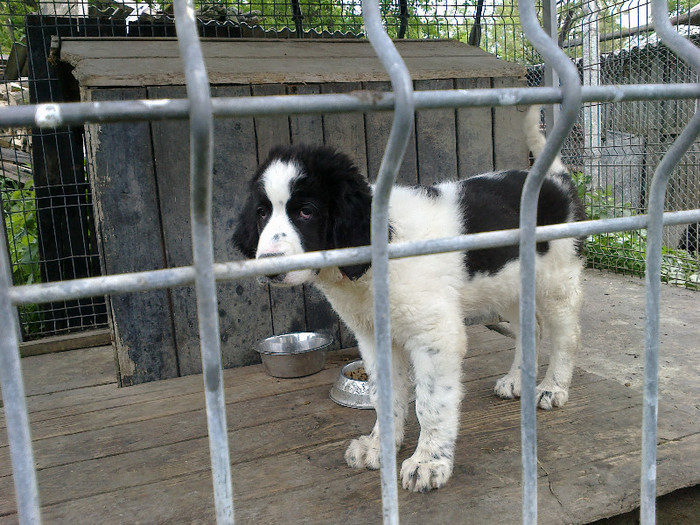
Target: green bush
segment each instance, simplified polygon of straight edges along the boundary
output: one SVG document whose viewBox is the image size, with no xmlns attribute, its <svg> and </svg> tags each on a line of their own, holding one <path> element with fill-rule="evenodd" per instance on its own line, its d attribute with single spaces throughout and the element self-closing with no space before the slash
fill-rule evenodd
<svg viewBox="0 0 700 525">
<path fill-rule="evenodd" d="M 590 236 L 585 240 L 585 253 L 588 267 L 606 269 L 621 273 L 641 276 L 645 276 L 647 242 L 646 229 L 622 232 L 605 233 Z M 661 281 L 682 286 L 695 290 L 700 290 L 700 260 L 688 252 L 662 246 Z M 589 189 L 590 177 L 579 173 L 574 173 L 572 177 L 576 185 L 588 218 L 594 220 L 620 216 L 629 216 L 633 214 L 629 204 L 615 207 L 610 188 L 597 188 Z"/>
<path fill-rule="evenodd" d="M 2 202 L 5 219 L 6 232 L 9 248 L 12 267 L 13 279 L 15 284 L 31 284 L 40 281 L 39 255 L 35 195 L 35 191 L 31 182 L 26 183 L 23 187 L 7 179 L 0 179 L 1 183 Z"/>
<path fill-rule="evenodd" d="M 8 179 L 0 178 L 0 194 L 2 198 L 2 206 L 11 263 L 13 283 L 17 285 L 31 284 L 41 281 L 39 261 L 39 247 L 36 210 L 35 192 L 31 182 L 21 185 Z M 43 329 L 43 316 L 37 305 L 27 305 L 19 307 L 19 312 L 25 333 L 29 334 L 39 332 Z"/>
</svg>

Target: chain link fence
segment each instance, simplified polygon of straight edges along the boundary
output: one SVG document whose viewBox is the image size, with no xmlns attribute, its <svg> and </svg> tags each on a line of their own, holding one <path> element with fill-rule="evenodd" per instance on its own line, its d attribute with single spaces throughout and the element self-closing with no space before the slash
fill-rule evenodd
<svg viewBox="0 0 700 525">
<path fill-rule="evenodd" d="M 65 128 L 50 131 L 0 130 L 0 191 L 15 284 L 55 281 L 101 274 L 82 128 Z M 172 2 L 120 0 L 10 0 L 0 3 L 0 52 L 2 71 L 0 103 L 7 105 L 78 100 L 79 94 L 57 74 L 62 65 L 51 61 L 51 36 L 159 37 L 175 35 Z M 615 217 L 645 213 L 649 184 L 659 160 L 693 114 L 697 102 L 685 100 L 586 104 L 561 153 L 576 178 L 590 218 Z M 567 0 L 558 3 L 558 43 L 579 67 L 585 85 L 698 82 L 697 76 L 658 40 L 650 25 L 650 7 L 647 1 Z M 471 0 L 459 2 L 412 0 L 384 0 L 380 2 L 388 34 L 395 38 L 451 38 L 478 46 L 500 58 L 528 66 L 528 85 L 543 85 L 543 62 L 526 40 L 520 27 L 517 0 Z M 253 0 L 196 1 L 201 36 L 224 38 L 364 38 L 360 0 Z M 22 308 L 19 313 L 24 339 L 107 325 L 105 302 L 91 299 Z M 595 235 L 586 242 L 589 266 L 638 275 L 644 275 L 645 231 Z M 698 225 L 666 227 L 662 280 L 693 289 L 700 289 L 700 261 Z M 666 211 L 700 208 L 700 145 L 695 144 L 677 167 L 668 188 Z M 672 22 L 679 32 L 696 43 L 700 42 L 700 13 L 693 4 L 699 0 L 671 1 Z"/>
</svg>

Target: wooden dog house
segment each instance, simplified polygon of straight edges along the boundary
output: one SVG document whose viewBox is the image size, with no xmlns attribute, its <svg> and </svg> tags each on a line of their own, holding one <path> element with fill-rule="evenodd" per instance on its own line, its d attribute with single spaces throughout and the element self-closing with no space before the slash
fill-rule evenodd
<svg viewBox="0 0 700 525">
<path fill-rule="evenodd" d="M 96 210 L 101 261 L 107 274 L 191 265 L 192 261 L 189 220 L 189 141 L 187 121 L 152 122 L 88 125 L 88 162 Z M 352 156 L 369 178 L 376 176 L 391 125 L 392 113 L 306 115 L 217 119 L 214 134 L 214 234 L 216 261 L 240 258 L 229 241 L 237 214 L 245 198 L 246 183 L 258 163 L 275 144 L 301 143 L 333 145 Z M 390 91 L 388 78 L 367 40 L 203 40 L 203 49 L 214 97 L 230 97 L 351 92 L 359 90 Z M 514 107 L 425 110 L 416 112 L 414 132 L 398 180 L 408 184 L 428 184 L 447 178 L 462 178 L 496 169 L 527 167 L 528 158 L 521 130 L 522 111 Z M 201 372 L 194 291 L 190 286 L 168 290 L 113 296 L 108 300 L 121 384 L 125 385 Z M 62 39 L 59 58 L 70 65 L 84 101 L 185 98 L 184 77 L 175 39 L 98 39 Z M 339 348 L 353 343 L 324 299 L 312 286 L 281 290 L 262 287 L 252 280 L 220 283 L 218 293 L 223 361 L 228 368 L 257 362 L 254 344 L 260 338 L 296 330 L 324 330 L 332 333 Z M 500 60 L 479 49 L 452 40 L 397 41 L 397 48 L 408 65 L 416 90 L 485 88 L 525 86 L 525 69 Z"/>
</svg>

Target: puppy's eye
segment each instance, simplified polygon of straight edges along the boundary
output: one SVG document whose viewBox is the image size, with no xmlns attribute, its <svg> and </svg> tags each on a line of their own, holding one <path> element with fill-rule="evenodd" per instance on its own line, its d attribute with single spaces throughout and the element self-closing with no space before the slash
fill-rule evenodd
<svg viewBox="0 0 700 525">
<path fill-rule="evenodd" d="M 257 214 L 260 219 L 265 219 L 267 216 L 267 210 L 263 207 L 259 207 L 257 210 Z"/>
<path fill-rule="evenodd" d="M 299 217 L 302 219 L 307 220 L 311 218 L 312 218 L 314 212 L 312 208 L 309 206 L 304 206 L 299 209 Z"/>
</svg>

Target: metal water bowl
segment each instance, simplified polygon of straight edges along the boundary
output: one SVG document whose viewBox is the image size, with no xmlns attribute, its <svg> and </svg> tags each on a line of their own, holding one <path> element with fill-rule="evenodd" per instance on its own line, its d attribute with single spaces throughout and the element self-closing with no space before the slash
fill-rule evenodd
<svg viewBox="0 0 700 525">
<path fill-rule="evenodd" d="M 333 342 L 332 335 L 316 332 L 298 332 L 269 337 L 258 342 L 256 349 L 260 354 L 263 366 L 267 373 L 274 377 L 287 378 L 303 377 L 319 372 L 325 364 L 327 349 Z"/>
</svg>

